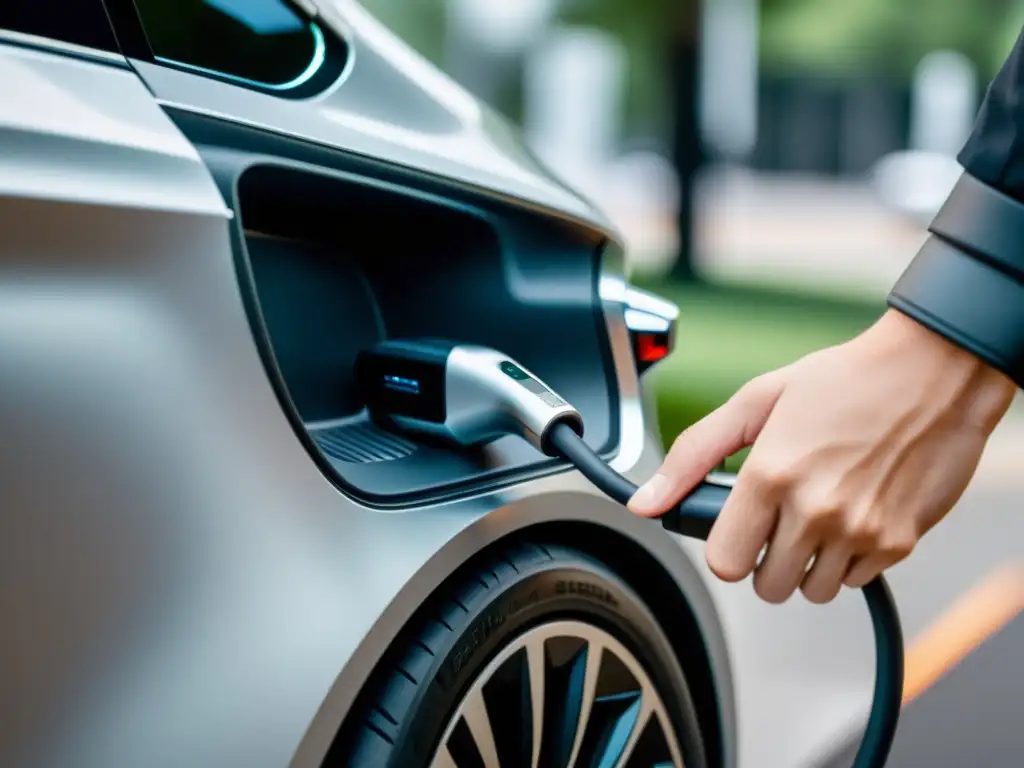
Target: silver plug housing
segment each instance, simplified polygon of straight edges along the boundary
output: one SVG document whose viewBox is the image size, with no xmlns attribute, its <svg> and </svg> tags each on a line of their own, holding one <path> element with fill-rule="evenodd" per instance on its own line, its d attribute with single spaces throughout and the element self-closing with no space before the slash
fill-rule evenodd
<svg viewBox="0 0 1024 768">
<path fill-rule="evenodd" d="M 549 430 L 556 423 L 567 422 L 582 438 L 584 421 L 578 411 L 529 371 L 492 349 L 476 346 L 455 346 L 450 354 L 446 371 L 447 413 L 445 427 L 457 441 L 463 444 L 479 444 L 510 433 L 517 434 L 528 441 L 538 450 L 552 456 L 545 443 Z"/>
<path fill-rule="evenodd" d="M 463 345 L 441 340 L 422 339 L 386 341 L 360 355 L 356 368 L 358 382 L 368 409 L 375 420 L 403 431 L 431 437 L 460 446 L 476 446 L 512 434 L 520 436 L 546 455 L 552 455 L 547 444 L 548 433 L 555 424 L 565 423 L 582 438 L 583 421 L 579 412 L 531 372 L 497 351 L 481 346 Z"/>
</svg>

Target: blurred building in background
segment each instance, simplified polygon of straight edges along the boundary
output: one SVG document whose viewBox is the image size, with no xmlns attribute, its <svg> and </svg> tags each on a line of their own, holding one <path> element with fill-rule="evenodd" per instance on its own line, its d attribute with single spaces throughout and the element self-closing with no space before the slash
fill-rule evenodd
<svg viewBox="0 0 1024 768">
<path fill-rule="evenodd" d="M 778 273 L 779 279 L 838 280 L 876 290 L 897 274 L 914 249 L 915 237 L 960 172 L 954 158 L 969 131 L 982 94 L 1024 22 L 1024 0 L 857 0 L 416 0 L 362 0 L 366 7 L 454 78 L 522 126 L 536 153 L 610 213 L 626 234 L 633 263 L 639 269 L 668 272 L 683 280 Z"/>
</svg>

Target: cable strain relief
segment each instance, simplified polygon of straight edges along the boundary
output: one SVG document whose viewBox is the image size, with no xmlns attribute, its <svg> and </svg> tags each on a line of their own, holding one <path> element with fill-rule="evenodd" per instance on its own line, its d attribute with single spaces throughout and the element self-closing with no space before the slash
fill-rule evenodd
<svg viewBox="0 0 1024 768">
<path fill-rule="evenodd" d="M 578 413 L 572 412 L 561 414 L 550 422 L 545 428 L 540 438 L 539 442 L 542 452 L 549 457 L 561 458 L 561 454 L 551 443 L 551 436 L 556 429 L 563 425 L 571 429 L 576 435 L 582 439 L 584 435 L 584 426 L 582 418 Z"/>
</svg>

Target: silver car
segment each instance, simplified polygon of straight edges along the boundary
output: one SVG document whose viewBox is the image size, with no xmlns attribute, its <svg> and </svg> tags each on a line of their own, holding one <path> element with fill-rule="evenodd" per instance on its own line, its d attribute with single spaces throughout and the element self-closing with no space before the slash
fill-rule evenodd
<svg viewBox="0 0 1024 768">
<path fill-rule="evenodd" d="M 0 568 L 0 765 L 72 768 L 604 766 L 735 766 L 740 755 L 732 670 L 761 639 L 740 621 L 727 647 L 721 614 L 757 610 L 751 593 L 725 592 L 708 577 L 699 551 L 604 499 L 582 477 L 511 436 L 479 450 L 459 452 L 387 432 L 367 419 L 351 374 L 356 354 L 385 338 L 442 337 L 499 348 L 528 365 L 581 411 L 590 444 L 637 481 L 653 472 L 663 454 L 641 375 L 674 344 L 676 308 L 626 284 L 620 238 L 605 216 L 535 161 L 508 124 L 412 52 L 356 3 L 294 0 L 4 0 L 0 16 Z"/>
</svg>

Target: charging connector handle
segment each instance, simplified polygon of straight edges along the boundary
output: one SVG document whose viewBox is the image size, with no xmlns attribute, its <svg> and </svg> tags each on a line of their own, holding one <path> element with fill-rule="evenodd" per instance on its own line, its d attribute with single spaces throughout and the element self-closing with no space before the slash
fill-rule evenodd
<svg viewBox="0 0 1024 768">
<path fill-rule="evenodd" d="M 876 677 L 871 709 L 864 735 L 854 761 L 853 768 L 882 768 L 887 761 L 895 735 L 901 710 L 904 681 L 904 648 L 902 628 L 895 602 L 884 577 L 879 576 L 863 588 L 862 592 L 871 616 L 876 646 Z M 548 432 L 546 450 L 568 460 L 603 493 L 624 505 L 632 498 L 638 487 L 614 470 L 593 451 L 567 423 L 551 426 Z M 705 541 L 730 492 L 729 486 L 704 482 L 660 519 L 665 530 Z"/>
</svg>

